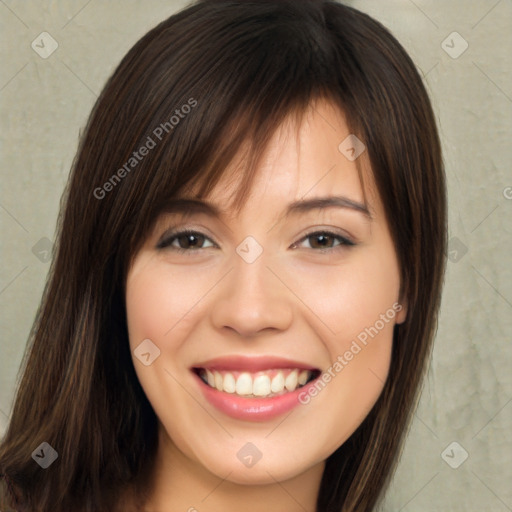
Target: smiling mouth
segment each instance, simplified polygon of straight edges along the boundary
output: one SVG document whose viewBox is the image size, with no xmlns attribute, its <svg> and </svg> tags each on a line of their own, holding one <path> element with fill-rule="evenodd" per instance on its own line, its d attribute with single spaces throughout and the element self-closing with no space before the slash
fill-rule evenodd
<svg viewBox="0 0 512 512">
<path fill-rule="evenodd" d="M 320 370 L 312 370 L 293 368 L 286 369 L 282 368 L 255 372 L 241 371 L 227 371 L 204 368 L 193 368 L 193 370 L 201 379 L 206 384 L 210 387 L 219 391 L 236 395 L 245 398 L 270 398 L 292 392 L 304 386 L 319 376 Z"/>
</svg>

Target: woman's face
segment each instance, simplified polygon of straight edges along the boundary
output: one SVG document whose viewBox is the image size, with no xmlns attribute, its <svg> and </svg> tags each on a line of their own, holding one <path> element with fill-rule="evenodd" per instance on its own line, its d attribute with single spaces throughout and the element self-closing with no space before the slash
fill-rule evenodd
<svg viewBox="0 0 512 512">
<path fill-rule="evenodd" d="M 230 193 L 236 189 L 236 164 L 226 174 L 207 200 L 220 211 L 218 217 L 204 208 L 185 215 L 178 211 L 162 215 L 132 264 L 127 279 L 126 303 L 130 344 L 137 376 L 159 420 L 162 445 L 201 469 L 237 483 L 261 483 L 286 480 L 321 463 L 356 430 L 377 400 L 388 374 L 394 324 L 404 321 L 407 306 L 399 301 L 399 267 L 380 199 L 374 189 L 364 150 L 358 158 L 362 165 L 369 212 L 364 210 L 362 189 L 354 159 L 361 149 L 353 143 L 341 112 L 326 102 L 319 102 L 309 112 L 298 133 L 290 121 L 275 133 L 260 165 L 249 198 L 238 216 L 228 209 Z M 320 208 L 310 201 L 337 197 L 342 199 Z M 193 235 L 174 236 L 187 228 Z"/>
</svg>

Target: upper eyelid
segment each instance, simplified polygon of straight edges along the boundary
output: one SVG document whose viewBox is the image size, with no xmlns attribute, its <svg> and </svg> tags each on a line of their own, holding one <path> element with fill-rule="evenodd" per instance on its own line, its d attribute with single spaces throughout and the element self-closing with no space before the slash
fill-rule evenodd
<svg viewBox="0 0 512 512">
<path fill-rule="evenodd" d="M 203 227 L 184 226 L 178 225 L 165 229 L 163 233 L 159 238 L 157 242 L 157 245 L 164 242 L 170 238 L 175 237 L 180 234 L 186 232 L 191 232 L 199 234 L 209 239 L 217 245 L 218 245 L 214 237 L 204 231 L 210 231 Z"/>
</svg>

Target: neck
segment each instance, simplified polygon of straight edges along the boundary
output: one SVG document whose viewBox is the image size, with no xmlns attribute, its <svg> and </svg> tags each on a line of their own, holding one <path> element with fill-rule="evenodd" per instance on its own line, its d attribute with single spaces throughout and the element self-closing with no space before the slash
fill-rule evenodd
<svg viewBox="0 0 512 512">
<path fill-rule="evenodd" d="M 225 512 L 283 512 L 315 512 L 317 499 L 325 463 L 322 461 L 306 471 L 287 480 L 279 482 L 273 479 L 271 483 L 254 485 L 233 483 L 227 474 L 224 478 L 216 476 L 199 463 L 183 454 L 166 434 L 160 434 L 159 445 L 154 466 L 150 492 L 145 508 L 145 512 L 212 512 L 221 510 Z"/>
</svg>

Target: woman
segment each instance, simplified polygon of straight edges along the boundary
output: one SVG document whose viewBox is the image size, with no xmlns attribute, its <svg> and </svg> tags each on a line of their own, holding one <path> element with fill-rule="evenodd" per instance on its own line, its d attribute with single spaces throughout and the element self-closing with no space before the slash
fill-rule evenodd
<svg viewBox="0 0 512 512">
<path fill-rule="evenodd" d="M 32 333 L 9 427 L 0 447 L 3 508 L 34 511 L 105 511 L 118 510 L 373 511 L 394 469 L 418 393 L 435 332 L 445 263 L 446 231 L 445 181 L 437 129 L 428 97 L 413 63 L 392 35 L 369 16 L 335 2 L 321 0 L 241 1 L 201 1 L 161 22 L 128 52 L 106 85 L 93 110 L 76 157 L 64 197 L 54 260 Z"/>
</svg>

